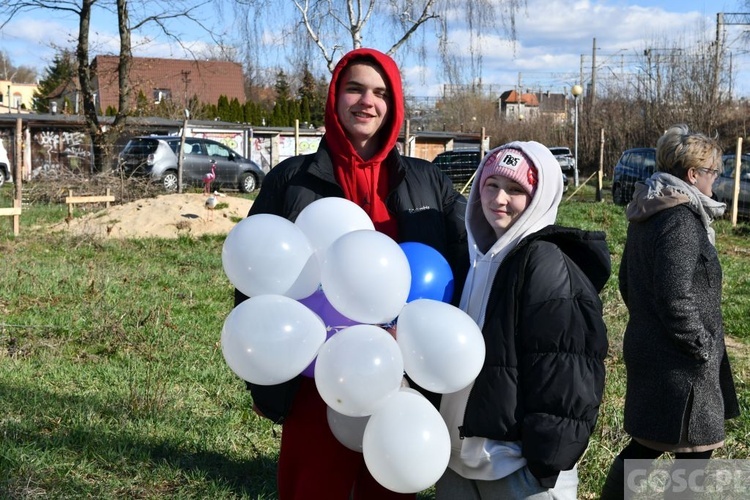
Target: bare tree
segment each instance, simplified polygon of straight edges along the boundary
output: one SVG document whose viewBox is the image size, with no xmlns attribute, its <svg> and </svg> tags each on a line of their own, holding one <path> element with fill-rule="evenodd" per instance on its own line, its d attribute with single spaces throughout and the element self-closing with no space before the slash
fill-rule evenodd
<svg viewBox="0 0 750 500">
<path fill-rule="evenodd" d="M 241 16 L 249 21 L 245 28 L 245 40 L 252 40 L 254 55 L 258 55 L 259 47 L 274 45 L 293 48 L 294 57 L 301 57 L 310 63 L 314 58 L 312 53 L 318 53 L 326 67 L 331 71 L 343 52 L 366 45 L 388 47 L 383 50 L 391 56 L 400 51 L 415 52 L 423 61 L 429 47 L 438 43 L 440 56 L 447 75 L 452 82 L 462 74 L 453 54 L 457 48 L 451 45 L 450 34 L 465 30 L 470 40 L 468 48 L 462 45 L 458 50 L 471 56 L 472 62 L 471 78 L 481 77 L 481 33 L 497 33 L 515 39 L 515 14 L 525 4 L 525 0 L 346 0 L 296 0 L 289 2 L 282 0 L 235 0 Z M 428 24 L 433 28 L 436 39 L 426 38 L 424 33 Z M 278 36 L 269 44 L 263 44 L 273 34 Z"/>
<path fill-rule="evenodd" d="M 115 139 L 122 133 L 131 105 L 129 73 L 132 57 L 131 33 L 140 29 L 147 25 L 155 25 L 167 37 L 179 42 L 178 37 L 170 29 L 170 21 L 177 19 L 188 19 L 205 31 L 209 31 L 193 13 L 208 2 L 200 2 L 183 7 L 181 1 L 160 0 L 135 3 L 141 6 L 149 5 L 135 21 L 130 19 L 129 8 L 134 3 L 127 0 L 113 0 L 117 14 L 120 43 L 118 68 L 119 108 L 111 126 L 104 127 L 100 121 L 93 81 L 94 77 L 90 52 L 90 24 L 94 8 L 112 9 L 111 0 L 21 0 L 16 2 L 7 2 L 0 5 L 0 30 L 19 13 L 41 9 L 73 14 L 78 18 L 79 26 L 76 47 L 76 56 L 78 76 L 83 102 L 83 110 L 89 135 L 91 139 L 95 162 L 94 171 L 104 171 L 109 167 L 111 155 L 111 147 Z M 153 14 L 147 12 L 159 12 Z"/>
<path fill-rule="evenodd" d="M 0 79 L 7 80 L 17 83 L 34 83 L 37 76 L 36 70 L 26 66 L 18 66 L 14 65 L 5 51 L 0 51 Z"/>
</svg>

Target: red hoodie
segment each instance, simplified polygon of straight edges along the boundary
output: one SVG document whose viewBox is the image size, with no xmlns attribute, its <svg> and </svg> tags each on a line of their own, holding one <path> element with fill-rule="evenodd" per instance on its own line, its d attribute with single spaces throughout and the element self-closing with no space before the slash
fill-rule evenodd
<svg viewBox="0 0 750 500">
<path fill-rule="evenodd" d="M 361 48 L 347 53 L 338 63 L 333 72 L 327 99 L 325 116 L 326 144 L 330 152 L 336 178 L 344 191 L 345 197 L 361 206 L 368 214 L 372 220 L 376 229 L 397 239 L 397 225 L 394 215 L 389 213 L 385 205 L 385 199 L 390 190 L 390 170 L 385 162 L 386 158 L 396 145 L 404 115 L 403 94 L 400 73 L 396 64 L 390 57 L 374 49 Z M 337 96 L 341 77 L 345 69 L 352 63 L 363 60 L 378 65 L 385 75 L 388 91 L 391 97 L 385 122 L 378 132 L 379 149 L 370 159 L 364 160 L 359 156 L 340 123 L 337 112 Z"/>
</svg>

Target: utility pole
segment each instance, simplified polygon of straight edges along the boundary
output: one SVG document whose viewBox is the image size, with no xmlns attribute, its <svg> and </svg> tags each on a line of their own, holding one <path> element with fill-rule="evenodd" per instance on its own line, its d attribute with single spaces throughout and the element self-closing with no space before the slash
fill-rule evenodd
<svg viewBox="0 0 750 500">
<path fill-rule="evenodd" d="M 190 82 L 189 76 L 191 72 L 188 70 L 182 70 L 181 72 L 182 78 L 184 85 L 184 107 L 187 108 L 188 106 L 188 86 Z"/>
<path fill-rule="evenodd" d="M 711 93 L 717 95 L 719 78 L 718 74 L 723 47 L 723 27 L 727 25 L 739 25 L 746 26 L 750 25 L 750 13 L 725 13 L 719 12 L 717 15 L 717 20 L 714 59 L 713 64 L 714 66 L 712 78 L 712 86 Z M 731 79 L 730 81 L 730 98 L 731 96 Z M 730 70 L 730 80 L 731 78 L 731 68 Z"/>
<path fill-rule="evenodd" d="M 596 38 L 593 38 L 592 55 L 592 65 L 591 82 L 590 97 L 589 95 L 590 102 L 589 109 L 593 109 L 595 104 L 596 94 Z"/>
<path fill-rule="evenodd" d="M 711 79 L 712 80 L 710 94 L 711 100 L 710 98 L 711 105 L 715 107 L 718 103 L 719 91 L 719 63 L 721 52 L 722 39 L 721 35 L 722 27 L 724 23 L 724 14 L 720 12 L 717 15 L 717 23 L 714 55 L 713 60 L 713 67 Z"/>
<path fill-rule="evenodd" d="M 579 83 L 584 86 L 584 54 L 581 54 L 580 57 L 579 79 Z"/>
</svg>

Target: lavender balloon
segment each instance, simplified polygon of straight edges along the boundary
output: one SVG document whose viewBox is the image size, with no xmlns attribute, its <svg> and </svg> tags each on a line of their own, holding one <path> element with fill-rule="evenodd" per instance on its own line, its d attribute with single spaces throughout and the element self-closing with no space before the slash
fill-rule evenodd
<svg viewBox="0 0 750 500">
<path fill-rule="evenodd" d="M 330 304 L 323 291 L 319 289 L 311 295 L 298 301 L 317 314 L 326 326 L 327 335 L 326 340 L 344 328 L 358 324 L 357 322 L 346 317 L 340 313 Z M 314 377 L 315 361 L 314 359 L 311 364 L 302 372 L 302 375 L 310 378 Z"/>
</svg>

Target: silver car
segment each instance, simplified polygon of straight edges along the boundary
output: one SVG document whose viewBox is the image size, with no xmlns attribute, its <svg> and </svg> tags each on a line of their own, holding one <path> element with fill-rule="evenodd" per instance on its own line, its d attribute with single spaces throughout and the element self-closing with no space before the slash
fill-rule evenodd
<svg viewBox="0 0 750 500">
<path fill-rule="evenodd" d="M 575 158 L 568 147 L 552 146 L 548 148 L 560 165 L 562 171 L 568 175 L 574 175 L 575 171 Z"/>
<path fill-rule="evenodd" d="M 722 156 L 723 168 L 720 174 L 713 183 L 713 191 L 716 198 L 720 201 L 727 203 L 728 207 L 727 213 L 729 213 L 734 193 L 735 162 L 736 156 L 732 154 Z M 742 155 L 740 167 L 740 186 L 738 200 L 738 214 L 743 215 L 745 217 L 750 217 L 750 155 Z"/>
<path fill-rule="evenodd" d="M 245 158 L 226 146 L 216 141 L 202 138 L 186 138 L 182 149 L 183 167 L 183 184 L 188 185 L 204 185 L 207 174 L 213 173 L 214 177 L 211 186 L 235 189 L 248 193 L 260 187 L 265 177 L 265 172 L 255 163 Z M 178 185 L 178 159 L 177 154 L 180 148 L 181 138 L 177 136 L 141 136 L 132 138 L 126 145 L 119 157 L 119 166 L 125 174 L 131 176 L 149 176 L 154 180 L 160 182 L 167 192 L 176 192 Z"/>
</svg>

